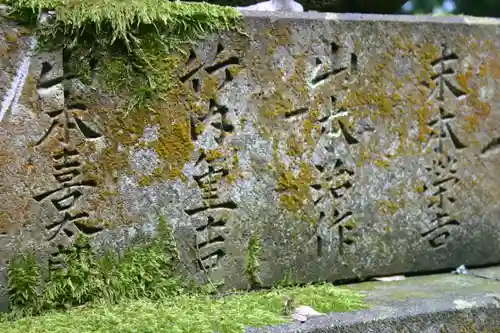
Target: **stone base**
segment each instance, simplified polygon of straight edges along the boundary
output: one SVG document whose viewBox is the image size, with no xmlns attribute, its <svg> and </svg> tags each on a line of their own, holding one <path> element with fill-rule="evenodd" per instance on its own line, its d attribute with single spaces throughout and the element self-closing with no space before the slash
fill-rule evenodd
<svg viewBox="0 0 500 333">
<path fill-rule="evenodd" d="M 351 333 L 389 332 L 406 333 L 414 332 L 439 333 L 445 332 L 450 333 L 500 332 L 500 267 L 486 269 L 474 270 L 475 274 L 492 278 L 484 279 L 479 277 L 449 274 L 443 274 L 408 278 L 402 281 L 392 282 L 370 282 L 347 286 L 366 294 L 370 309 L 346 313 L 336 313 L 312 319 L 303 324 L 292 324 L 263 329 L 248 329 L 246 333 L 332 333 L 336 332 Z"/>
</svg>

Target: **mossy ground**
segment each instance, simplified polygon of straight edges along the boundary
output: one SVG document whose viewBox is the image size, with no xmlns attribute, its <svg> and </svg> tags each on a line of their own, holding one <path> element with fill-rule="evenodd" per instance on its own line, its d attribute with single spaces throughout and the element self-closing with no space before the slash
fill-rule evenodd
<svg viewBox="0 0 500 333">
<path fill-rule="evenodd" d="M 102 332 L 110 333 L 117 332 L 194 333 L 211 333 L 215 331 L 226 333 L 243 332 L 245 326 L 264 326 L 289 322 L 291 317 L 283 315 L 285 298 L 292 298 L 297 305 L 308 305 L 321 312 L 333 312 L 348 311 L 363 308 L 364 304 L 360 294 L 325 284 L 302 287 L 280 288 L 269 291 L 256 292 L 240 295 L 232 295 L 217 299 L 204 295 L 189 296 L 185 295 L 168 298 L 155 302 L 146 299 L 123 302 L 115 305 L 101 304 L 86 308 L 73 309 L 66 312 L 53 312 L 37 317 L 30 317 L 11 322 L 0 323 L 0 331 L 13 333 L 46 332 L 54 333 L 71 332 Z"/>
<path fill-rule="evenodd" d="M 290 322 L 289 313 L 285 315 L 285 300 L 293 300 L 294 306 L 308 305 L 322 312 L 350 311 L 366 307 L 362 296 L 359 292 L 339 288 L 329 284 L 308 285 L 299 287 L 282 284 L 266 291 L 234 293 L 223 297 L 215 292 L 211 286 L 192 286 L 189 282 L 179 279 L 174 273 L 174 263 L 178 260 L 169 225 L 162 218 L 158 236 L 141 245 L 132 246 L 120 257 L 110 253 L 102 257 L 96 256 L 91 249 L 74 251 L 64 256 L 64 269 L 54 271 L 42 288 L 40 284 L 43 273 L 34 256 L 23 256 L 9 266 L 9 285 L 11 312 L 0 317 L 0 332 L 52 332 L 111 332 L 168 332 L 199 333 L 215 331 L 229 333 L 243 332 L 246 326 L 263 326 Z M 249 254 L 246 270 L 253 277 L 255 286 L 260 283 L 257 276 L 259 244 L 255 241 L 249 243 Z M 87 243 L 85 237 L 78 242 L 81 250 Z"/>
</svg>

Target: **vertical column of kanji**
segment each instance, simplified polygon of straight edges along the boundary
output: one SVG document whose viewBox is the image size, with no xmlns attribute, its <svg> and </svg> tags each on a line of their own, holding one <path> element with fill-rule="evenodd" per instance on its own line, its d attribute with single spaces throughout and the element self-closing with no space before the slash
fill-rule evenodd
<svg viewBox="0 0 500 333">
<path fill-rule="evenodd" d="M 37 189 L 33 195 L 34 200 L 53 216 L 52 220 L 43 222 L 43 227 L 46 233 L 46 239 L 53 248 L 50 264 L 52 270 L 60 265 L 59 255 L 64 251 L 69 251 L 73 245 L 73 241 L 78 234 L 94 235 L 103 229 L 85 224 L 90 216 L 89 212 L 81 207 L 81 203 L 89 192 L 95 190 L 98 184 L 95 180 L 86 176 L 83 170 L 85 158 L 81 153 L 79 147 L 89 141 L 99 139 L 102 135 L 85 122 L 80 115 L 87 110 L 83 104 L 71 104 L 70 91 L 73 77 L 69 71 L 70 54 L 65 51 L 57 51 L 38 56 L 36 70 L 38 75 L 37 88 L 42 111 L 48 125 L 45 131 L 34 144 L 35 149 L 44 154 L 50 154 L 49 158 L 52 162 L 52 182 L 44 188 Z"/>
<path fill-rule="evenodd" d="M 222 269 L 228 254 L 226 248 L 227 236 L 230 222 L 238 207 L 237 203 L 231 198 L 223 195 L 221 189 L 222 183 L 228 176 L 234 160 L 227 145 L 228 138 L 234 134 L 235 128 L 233 111 L 230 106 L 222 104 L 218 99 L 217 95 L 224 87 L 234 79 L 231 69 L 240 64 L 240 59 L 228 52 L 220 42 L 217 46 L 214 61 L 209 63 L 200 60 L 195 51 L 191 50 L 187 63 L 187 72 L 181 79 L 200 99 L 200 103 L 205 109 L 198 114 L 191 115 L 192 136 L 196 149 L 197 159 L 194 165 L 194 171 L 192 178 L 199 189 L 201 196 L 199 203 L 191 207 L 186 207 L 184 213 L 195 223 L 195 238 L 192 246 L 195 254 L 194 265 L 198 275 L 215 283 L 223 283 L 224 275 Z M 209 98 L 202 97 L 204 91 L 211 89 L 213 93 Z"/>
<path fill-rule="evenodd" d="M 460 180 L 457 175 L 459 165 L 457 157 L 461 151 L 467 147 L 464 141 L 458 137 L 453 127 L 456 114 L 446 102 L 453 98 L 457 103 L 466 97 L 466 93 L 460 89 L 456 81 L 456 67 L 460 58 L 445 45 L 443 45 L 440 57 L 430 63 L 434 71 L 430 82 L 421 82 L 428 91 L 428 102 L 432 103 L 436 115 L 427 123 L 429 134 L 426 147 L 434 155 L 431 164 L 426 167 L 429 177 L 429 183 L 424 186 L 424 192 L 429 198 L 427 207 L 432 216 L 431 220 L 427 221 L 426 228 L 421 235 L 433 249 L 445 246 L 461 223 L 453 214 L 456 209 L 457 202 L 453 193 Z"/>
<path fill-rule="evenodd" d="M 296 270 L 298 278 L 326 278 L 339 273 L 338 269 L 331 269 L 338 263 L 349 262 L 350 256 L 355 250 L 361 231 L 358 221 L 358 217 L 352 205 L 352 191 L 356 184 L 356 170 L 353 158 L 362 140 L 361 132 L 355 132 L 349 128 L 354 116 L 352 110 L 343 107 L 343 102 L 349 88 L 355 80 L 359 70 L 358 57 L 348 41 L 344 43 L 331 42 L 324 46 L 324 51 L 310 58 L 308 63 L 310 70 L 305 74 L 307 82 L 302 83 L 308 86 L 307 102 L 283 113 L 282 124 L 287 124 L 285 137 L 295 135 L 304 142 L 306 154 L 294 154 L 293 159 L 298 159 L 307 165 L 307 176 L 300 178 L 300 195 L 307 198 L 302 201 L 306 214 L 300 217 L 309 222 L 312 227 L 300 242 L 307 242 L 296 251 L 304 253 L 303 259 L 290 269 Z M 292 199 L 297 190 L 293 182 L 279 181 L 276 190 L 280 195 L 289 195 Z M 279 176 L 286 180 L 289 170 Z M 312 265 L 308 262 L 318 259 Z M 329 267 L 327 272 L 321 267 Z M 302 129 L 296 133 L 295 128 Z M 302 164 L 299 169 L 302 173 Z"/>
<path fill-rule="evenodd" d="M 320 130 L 320 136 L 316 150 L 319 155 L 327 157 L 317 161 L 314 166 L 318 175 L 315 183 L 310 185 L 313 195 L 316 214 L 316 256 L 320 258 L 327 256 L 343 260 L 347 250 L 356 244 L 360 230 L 356 223 L 354 213 L 345 199 L 355 184 L 355 168 L 346 158 L 345 154 L 339 153 L 339 146 L 348 153 L 352 153 L 352 148 L 359 144 L 360 140 L 349 128 L 347 124 L 348 117 L 352 116 L 350 111 L 338 105 L 343 96 L 341 88 L 356 75 L 358 67 L 358 59 L 356 54 L 346 47 L 342 48 L 333 41 L 330 45 L 332 59 L 332 67 L 325 69 L 324 62 L 318 57 L 315 62 L 314 74 L 310 80 L 309 85 L 314 88 L 326 84 L 334 89 L 328 100 L 328 113 L 316 121 Z"/>
</svg>

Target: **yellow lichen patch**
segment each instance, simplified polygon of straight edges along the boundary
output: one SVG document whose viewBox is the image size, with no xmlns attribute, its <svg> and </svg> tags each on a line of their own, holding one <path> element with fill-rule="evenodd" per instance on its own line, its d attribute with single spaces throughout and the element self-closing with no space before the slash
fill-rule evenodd
<svg viewBox="0 0 500 333">
<path fill-rule="evenodd" d="M 273 33 L 268 35 L 267 44 L 271 45 L 267 55 L 252 55 L 251 63 L 255 65 L 252 74 L 257 82 L 270 83 L 270 87 L 262 87 L 262 91 L 253 95 L 251 103 L 257 111 L 257 118 L 254 124 L 263 137 L 273 142 L 273 160 L 268 166 L 269 170 L 275 171 L 278 176 L 280 199 L 283 207 L 290 212 L 299 212 L 308 201 L 309 189 L 312 179 L 309 159 L 314 151 L 320 134 L 321 127 L 319 122 L 322 105 L 326 99 L 322 91 L 313 92 L 308 90 L 305 55 L 293 55 L 293 63 L 289 65 L 290 72 L 283 69 L 264 62 L 271 59 L 274 52 L 278 46 L 286 47 L 289 41 L 288 28 L 283 26 L 283 32 L 277 34 Z M 283 160 L 287 156 L 291 158 L 287 160 L 285 167 Z"/>
<path fill-rule="evenodd" d="M 8 212 L 0 212 L 0 234 L 5 233 L 6 233 L 9 231 L 10 231 L 12 221 L 10 220 L 10 216 L 6 213 Z"/>
<path fill-rule="evenodd" d="M 139 179 L 138 184 L 140 187 L 144 187 L 149 186 L 151 181 L 149 176 L 147 175 L 142 175 Z"/>
<path fill-rule="evenodd" d="M 379 200 L 378 203 L 378 210 L 380 214 L 386 216 L 390 216 L 394 215 L 397 211 L 401 209 L 400 205 L 396 202 L 388 200 Z"/>
<path fill-rule="evenodd" d="M 21 196 L 14 196 L 8 200 L 8 206 L 2 206 L 8 208 L 0 212 L 0 234 L 9 234 L 17 232 L 20 229 L 27 223 L 35 217 L 31 215 L 31 209 L 32 202 L 26 198 L 24 198 Z M 0 187 L 1 191 L 3 189 Z"/>
<path fill-rule="evenodd" d="M 20 99 L 20 102 L 24 105 L 28 107 L 32 110 L 36 112 L 40 112 L 41 110 L 40 100 L 39 100 L 36 86 L 37 82 L 31 73 L 26 78 L 26 79 Z"/>
<path fill-rule="evenodd" d="M 287 47 L 292 41 L 290 29 L 290 26 L 284 22 L 280 22 L 278 21 L 274 27 L 266 29 L 264 33 L 268 40 L 267 43 L 268 56 L 272 56 L 275 52 L 278 47 Z"/>
<path fill-rule="evenodd" d="M 311 146 L 315 145 L 317 141 L 317 137 L 320 133 L 321 127 L 317 121 L 319 117 L 319 113 L 316 111 L 312 111 L 314 112 L 310 112 L 308 118 L 304 120 L 303 125 L 303 131 L 305 140 L 309 146 Z"/>
<path fill-rule="evenodd" d="M 424 192 L 426 187 L 424 182 L 419 181 L 419 183 L 418 181 L 415 188 L 418 193 L 422 193 Z"/>
<path fill-rule="evenodd" d="M 144 185 L 151 182 L 156 178 L 165 179 L 174 179 L 181 175 L 185 163 L 189 161 L 194 147 L 191 136 L 191 121 L 189 115 L 199 113 L 199 98 L 183 85 L 176 80 L 179 64 L 183 61 L 183 57 L 174 55 L 163 63 L 165 67 L 165 74 L 171 81 L 169 93 L 165 97 L 149 107 L 130 111 L 121 108 L 121 100 L 111 104 L 100 101 L 98 96 L 90 94 L 78 97 L 92 113 L 99 117 L 104 127 L 103 137 L 106 141 L 106 147 L 100 154 L 98 163 L 88 166 L 88 170 L 102 180 L 114 178 L 123 173 L 131 174 L 137 172 L 141 176 L 141 170 L 131 170 L 130 157 L 134 150 L 142 147 L 152 149 L 157 153 L 160 165 L 159 170 L 149 177 L 147 181 L 144 177 L 140 179 L 140 184 Z M 147 142 L 140 142 L 146 127 L 158 126 L 159 137 Z M 200 133 L 203 129 L 199 124 L 197 128 Z"/>
<path fill-rule="evenodd" d="M 219 149 L 213 149 L 209 150 L 205 150 L 204 152 L 206 156 L 207 162 L 210 162 L 219 159 L 223 158 L 226 155 Z"/>
<path fill-rule="evenodd" d="M 457 74 L 457 81 L 462 89 L 467 95 L 466 103 L 473 111 L 464 115 L 464 122 L 463 129 L 470 134 L 474 133 L 480 130 L 481 121 L 490 115 L 491 111 L 491 104 L 481 99 L 479 90 L 481 86 L 488 86 L 486 74 L 488 70 L 484 63 L 479 65 L 476 76 L 473 70 L 474 69 L 470 68 L 464 73 Z M 475 77 L 478 80 L 471 80 Z"/>
<path fill-rule="evenodd" d="M 374 157 L 374 153 L 369 150 L 370 149 L 364 148 L 362 150 L 361 148 L 359 155 L 360 157 L 356 164 L 359 168 L 360 167 L 364 164 L 370 163 L 373 161 Z"/>
<path fill-rule="evenodd" d="M 97 219 L 89 219 L 85 220 L 85 225 L 92 227 L 105 228 L 110 228 L 114 226 L 113 223 L 108 220 L 100 218 L 95 218 Z"/>
<path fill-rule="evenodd" d="M 262 124 L 272 124 L 277 122 L 281 119 L 284 119 L 287 112 L 291 112 L 294 108 L 294 101 L 284 90 L 282 86 L 280 90 L 271 95 L 260 97 L 256 96 L 254 100 L 259 102 L 259 106 L 260 112 L 259 111 L 260 120 Z"/>
<path fill-rule="evenodd" d="M 15 155 L 3 145 L 1 145 L 0 148 L 0 168 L 4 170 L 6 170 L 11 163 L 15 160 Z"/>
<path fill-rule="evenodd" d="M 479 131 L 480 127 L 480 122 L 478 117 L 473 114 L 467 114 L 469 115 L 465 115 L 464 118 L 465 123 L 463 127 L 464 130 L 468 133 L 473 133 Z"/>
<path fill-rule="evenodd" d="M 429 127 L 429 122 L 433 116 L 435 112 L 433 106 L 427 103 L 421 107 L 416 110 L 416 114 L 418 125 L 419 132 L 418 133 L 418 140 L 421 142 L 427 142 L 429 134 L 433 133 L 432 132 L 432 128 Z"/>
<path fill-rule="evenodd" d="M 379 159 L 375 159 L 374 164 L 382 168 L 386 168 L 390 166 L 390 161 L 384 158 L 377 158 Z"/>
<path fill-rule="evenodd" d="M 162 176 L 163 179 L 173 179 L 178 177 L 182 172 L 184 166 L 190 159 L 194 146 L 191 140 L 190 129 L 190 123 L 189 118 L 177 119 L 177 123 L 175 123 L 170 126 L 160 126 L 161 135 L 158 140 L 152 142 L 150 145 L 159 155 L 163 165 Z"/>
<path fill-rule="evenodd" d="M 302 157 L 304 153 L 305 150 L 303 142 L 299 139 L 295 133 L 291 133 L 288 137 L 286 141 L 287 143 L 287 155 L 291 157 Z"/>
<path fill-rule="evenodd" d="M 30 162 L 23 164 L 22 167 L 24 170 L 26 175 L 29 176 L 35 173 L 36 171 L 36 167 L 31 163 Z"/>
<path fill-rule="evenodd" d="M 466 72 L 457 74 L 457 81 L 462 89 L 466 92 L 469 92 L 470 88 L 470 81 L 474 74 L 473 73 L 472 69 L 470 69 Z"/>
<path fill-rule="evenodd" d="M 375 121 L 386 119 L 391 122 L 387 124 L 389 132 L 393 131 L 399 139 L 398 155 L 404 153 L 413 146 L 408 143 L 413 142 L 414 138 L 409 138 L 409 128 L 413 121 L 418 122 L 418 137 L 419 141 L 425 141 L 429 133 L 428 122 L 433 116 L 437 110 L 427 103 L 427 97 L 436 84 L 431 78 L 434 73 L 431 63 L 441 56 L 439 44 L 431 43 L 416 44 L 405 37 L 397 36 L 393 41 L 397 47 L 378 59 L 377 69 L 366 79 L 370 84 L 354 92 L 348 97 L 345 107 L 356 110 L 366 110 L 361 112 L 364 116 L 368 116 Z M 414 75 L 409 74 L 404 78 L 396 77 L 394 59 L 397 56 L 404 59 L 415 67 Z M 427 84 L 428 88 L 423 86 L 422 81 Z M 412 85 L 417 89 L 407 89 Z M 371 112 L 365 111 L 374 110 Z"/>
<path fill-rule="evenodd" d="M 234 184 L 233 183 L 237 180 L 243 178 L 242 170 L 241 169 L 239 165 L 239 160 L 238 151 L 237 149 L 233 152 L 232 161 L 232 166 L 229 171 L 228 175 L 226 177 L 226 181 L 228 185 Z"/>
<path fill-rule="evenodd" d="M 4 27 L 2 25 L 2 32 L 4 41 L 5 39 L 5 44 L 2 45 L 1 53 L 0 54 L 2 57 L 9 58 L 18 51 L 20 50 L 22 41 L 19 37 L 19 35 L 16 29 L 8 26 Z"/>
<path fill-rule="evenodd" d="M 350 218 L 345 224 L 344 222 L 344 225 L 347 229 L 352 230 L 352 229 L 356 229 L 357 227 L 356 221 L 354 219 Z"/>
<path fill-rule="evenodd" d="M 3 34 L 6 41 L 6 42 L 10 43 L 14 43 L 16 42 L 18 38 L 18 34 L 14 29 L 7 27 L 3 29 Z"/>
<path fill-rule="evenodd" d="M 196 125 L 195 130 L 196 134 L 199 135 L 203 133 L 205 129 L 204 123 L 200 122 Z"/>
<path fill-rule="evenodd" d="M 288 169 L 281 169 L 277 180 L 278 185 L 277 190 L 280 194 L 280 202 L 286 209 L 292 212 L 298 212 L 306 203 L 311 201 L 311 194 L 310 187 L 314 180 L 311 168 L 306 162 L 301 162 L 300 168 L 298 172 Z"/>
<path fill-rule="evenodd" d="M 225 178 L 226 183 L 229 185 L 230 185 L 234 184 L 237 180 L 242 178 L 241 170 L 238 168 L 233 168 L 235 169 L 231 169 L 227 176 Z"/>
</svg>

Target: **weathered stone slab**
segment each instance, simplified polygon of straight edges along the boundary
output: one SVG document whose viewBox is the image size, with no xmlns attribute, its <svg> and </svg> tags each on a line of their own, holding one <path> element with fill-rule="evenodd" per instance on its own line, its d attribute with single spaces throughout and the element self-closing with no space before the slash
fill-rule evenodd
<svg viewBox="0 0 500 333">
<path fill-rule="evenodd" d="M 248 286 L 250 280 L 260 280 L 266 286 L 288 277 L 298 282 L 352 278 L 488 264 L 500 261 L 499 184 L 494 168 L 500 163 L 498 122 L 500 65 L 498 21 L 476 22 L 469 18 L 433 18 L 273 13 L 268 17 L 246 16 L 245 33 L 226 33 L 208 39 L 185 54 L 172 55 L 172 94 L 154 110 L 120 111 L 122 97 L 73 81 L 52 80 L 64 74 L 61 53 L 41 54 L 34 58 L 18 105 L 0 122 L 0 214 L 2 260 L 7 260 L 18 250 L 35 247 L 41 253 L 52 253 L 56 263 L 57 251 L 71 245 L 78 232 L 92 235 L 96 247 L 110 246 L 125 247 L 140 232 L 152 233 L 162 215 L 172 224 L 186 272 L 200 281 L 222 282 L 226 288 Z M 8 87 L 8 73 L 14 73 L 20 60 L 3 63 L 0 76 Z M 261 267 L 248 272 L 245 267 L 249 251 L 257 256 Z M 248 250 L 251 238 L 260 242 Z M 6 87 L 0 89 L 4 101 Z"/>
<path fill-rule="evenodd" d="M 246 333 L 310 333 L 317 332 L 325 333 L 344 332 L 348 333 L 361 332 L 403 332 L 408 333 L 427 332 L 431 333 L 452 332 L 498 332 L 500 328 L 500 303 L 499 299 L 500 285 L 499 281 L 487 280 L 471 276 L 457 275 L 447 273 L 434 275 L 414 277 L 402 281 L 392 282 L 366 282 L 345 286 L 366 294 L 368 309 L 359 311 L 340 313 L 333 313 L 323 316 L 309 319 L 306 323 L 297 323 L 264 328 L 248 328 Z M 500 271 L 498 267 L 491 269 L 491 273 L 499 275 Z M 482 272 L 472 272 L 478 274 L 485 274 Z"/>
</svg>

